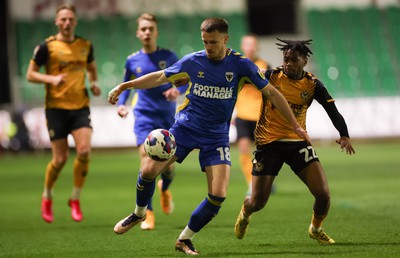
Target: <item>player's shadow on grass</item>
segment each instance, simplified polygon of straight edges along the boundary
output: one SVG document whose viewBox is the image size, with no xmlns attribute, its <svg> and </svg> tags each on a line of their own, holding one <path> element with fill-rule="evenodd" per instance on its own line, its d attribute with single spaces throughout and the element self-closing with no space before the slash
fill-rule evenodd
<svg viewBox="0 0 400 258">
<path fill-rule="evenodd" d="M 400 246 L 400 241 L 398 242 L 391 242 L 379 243 L 373 242 L 369 243 L 359 242 L 355 243 L 357 242 L 351 243 L 353 242 L 339 243 L 335 243 L 334 247 L 335 246 Z"/>
<path fill-rule="evenodd" d="M 245 257 L 264 256 L 266 257 L 271 256 L 279 256 L 286 257 L 289 255 L 303 255 L 316 257 L 320 257 L 323 255 L 337 255 L 341 253 L 339 252 L 335 252 L 335 254 L 328 252 L 314 251 L 316 252 L 288 251 L 268 251 L 262 252 L 264 251 L 250 252 L 246 251 L 238 252 L 234 252 L 212 253 L 206 253 L 207 257 L 228 257 L 226 256 L 233 257 L 235 256 L 240 257 Z M 342 252 L 344 254 L 349 253 L 347 250 Z M 290 248 L 288 245 L 288 249 Z"/>
</svg>

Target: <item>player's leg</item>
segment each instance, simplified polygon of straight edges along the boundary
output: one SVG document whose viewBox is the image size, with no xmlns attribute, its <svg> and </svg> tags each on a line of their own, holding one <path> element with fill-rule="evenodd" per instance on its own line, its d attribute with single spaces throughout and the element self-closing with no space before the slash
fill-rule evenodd
<svg viewBox="0 0 400 258">
<path fill-rule="evenodd" d="M 326 177 L 322 167 L 319 161 L 315 161 L 306 166 L 298 175 L 301 180 L 306 184 L 315 199 L 313 208 L 313 212 L 311 222 L 309 229 L 309 234 L 311 238 L 315 239 L 319 242 L 329 244 L 335 243 L 335 241 L 331 238 L 324 232 L 322 228 L 322 224 L 326 217 L 328 213 L 330 206 L 330 194 L 328 185 Z"/>
<path fill-rule="evenodd" d="M 244 176 L 247 184 L 249 188 L 249 192 L 247 193 L 251 194 L 251 185 L 252 179 L 251 175 L 252 165 L 252 159 L 251 148 L 252 144 L 251 140 L 247 137 L 242 137 L 238 139 L 238 143 L 239 157 L 241 169 Z"/>
<path fill-rule="evenodd" d="M 251 186 L 252 178 L 251 174 L 252 168 L 252 154 L 254 138 L 254 131 L 256 123 L 255 121 L 244 120 L 239 118 L 236 118 L 237 137 L 237 141 L 239 153 L 239 158 L 242 174 L 244 175 L 246 182 L 248 186 L 248 195 L 251 195 Z"/>
<path fill-rule="evenodd" d="M 181 233 L 176 243 L 176 250 L 190 254 L 196 254 L 198 253 L 191 242 L 191 240 L 194 236 L 197 233 L 213 219 L 218 213 L 226 197 L 228 185 L 229 185 L 230 171 L 230 165 L 226 164 L 219 164 L 205 167 L 206 176 L 207 174 L 208 190 L 209 194 L 195 210 L 192 214 L 188 224 L 184 230 Z"/>
<path fill-rule="evenodd" d="M 52 202 L 53 196 L 53 189 L 56 182 L 60 173 L 66 162 L 68 157 L 69 151 L 67 140 L 66 137 L 62 139 L 52 140 L 51 143 L 52 157 L 51 161 L 47 164 L 45 173 L 45 177 L 44 190 L 42 196 L 42 205 L 41 209 L 42 213 L 42 217 L 46 222 L 51 223 L 53 220 Z"/>
<path fill-rule="evenodd" d="M 140 225 L 141 229 L 144 230 L 153 230 L 155 227 L 155 217 L 152 204 L 152 198 L 151 198 L 148 203 L 146 213 L 146 218 Z M 144 150 L 142 143 L 138 148 L 140 157 L 141 168 L 142 168 L 144 164 L 149 158 Z M 138 173 L 138 181 L 141 174 L 141 169 Z"/>
<path fill-rule="evenodd" d="M 51 141 L 51 145 L 52 157 L 51 161 L 47 164 L 45 178 L 45 185 L 44 189 L 43 196 L 48 199 L 52 199 L 52 192 L 55 183 L 58 178 L 60 172 L 64 166 L 68 158 L 69 152 L 68 144 L 66 138 L 62 139 Z"/>
<path fill-rule="evenodd" d="M 172 158 L 166 161 L 156 161 L 148 159 L 144 163 L 142 168 L 142 172 L 137 181 L 136 188 L 136 206 L 134 212 L 128 216 L 117 223 L 114 228 L 114 233 L 121 234 L 126 232 L 134 226 L 146 219 L 146 213 L 147 207 L 149 202 L 153 196 L 155 188 L 155 180 L 158 175 L 168 166 L 173 163 L 178 159 L 174 155 Z"/>
<path fill-rule="evenodd" d="M 172 164 L 166 168 L 161 174 L 161 179 L 157 182 L 157 187 L 160 193 L 160 204 L 162 209 L 164 213 L 168 215 L 173 212 L 174 206 L 172 194 L 169 188 L 175 176 L 174 165 Z M 175 108 L 173 108 L 173 112 L 169 112 L 168 114 L 163 114 L 163 119 L 156 119 L 154 122 L 154 129 L 159 128 L 170 128 L 173 126 L 175 119 L 174 115 L 175 113 Z M 177 137 L 176 135 L 173 136 Z"/>
<path fill-rule="evenodd" d="M 169 187 L 172 182 L 175 175 L 174 169 L 174 165 L 172 164 L 166 168 L 166 170 L 161 173 L 161 179 L 158 181 L 157 186 L 159 190 L 160 194 L 160 204 L 164 213 L 168 215 L 172 213 L 174 208 L 174 206 L 172 194 L 170 190 L 169 191 Z"/>
<path fill-rule="evenodd" d="M 242 239 L 245 235 L 251 218 L 251 214 L 260 210 L 266 205 L 273 188 L 273 183 L 276 176 L 284 163 L 282 157 L 280 144 L 272 143 L 262 146 L 258 146 L 254 158 L 252 172 L 252 193 L 251 197 L 246 197 L 243 204 L 236 221 L 234 229 L 235 235 L 238 239 Z"/>
<path fill-rule="evenodd" d="M 236 238 L 241 239 L 244 237 L 247 232 L 248 226 L 251 218 L 251 214 L 260 210 L 265 207 L 271 193 L 275 176 L 269 175 L 261 175 L 259 176 L 253 176 L 252 181 L 252 192 L 251 196 L 246 196 L 244 200 L 243 204 L 236 221 L 234 229 L 235 234 Z"/>
<path fill-rule="evenodd" d="M 51 143 L 52 159 L 47 165 L 45 175 L 45 182 L 44 189 L 42 197 L 42 216 L 45 221 L 49 223 L 53 222 L 52 201 L 52 191 L 54 187 L 56 181 L 58 177 L 68 158 L 69 152 L 68 144 L 67 140 L 68 132 L 65 116 L 66 117 L 68 111 L 57 109 L 45 109 L 46 122 L 49 135 Z"/>
<path fill-rule="evenodd" d="M 76 156 L 74 161 L 73 170 L 74 179 L 73 188 L 70 198 L 68 203 L 71 208 L 71 214 L 72 218 L 76 221 L 80 221 L 84 218 L 80 206 L 80 198 L 81 192 L 85 182 L 87 175 L 89 171 L 89 166 L 91 147 L 91 143 L 92 129 L 89 127 L 82 127 L 71 132 L 75 142 L 76 148 Z"/>
</svg>

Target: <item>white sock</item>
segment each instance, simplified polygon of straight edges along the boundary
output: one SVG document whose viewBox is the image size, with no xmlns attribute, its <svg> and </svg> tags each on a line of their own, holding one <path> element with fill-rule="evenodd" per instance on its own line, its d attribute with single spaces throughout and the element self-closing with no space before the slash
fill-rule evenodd
<svg viewBox="0 0 400 258">
<path fill-rule="evenodd" d="M 193 231 L 187 226 L 186 226 L 184 230 L 181 233 L 178 239 L 192 239 L 195 234 L 197 233 Z"/>
<path fill-rule="evenodd" d="M 311 224 L 310 223 L 311 231 L 314 232 L 319 232 L 323 229 L 321 228 L 316 228 Z"/>
<path fill-rule="evenodd" d="M 42 197 L 43 196 L 45 198 L 49 200 L 52 199 L 52 194 L 53 196 L 52 191 L 52 189 L 46 188 L 45 186 L 43 193 Z"/>
<path fill-rule="evenodd" d="M 147 206 L 141 207 L 137 205 L 136 204 L 135 210 L 134 212 L 137 216 L 142 217 L 146 214 Z"/>
<path fill-rule="evenodd" d="M 74 186 L 73 189 L 70 199 L 73 200 L 79 200 L 81 192 L 82 189 Z"/>
</svg>

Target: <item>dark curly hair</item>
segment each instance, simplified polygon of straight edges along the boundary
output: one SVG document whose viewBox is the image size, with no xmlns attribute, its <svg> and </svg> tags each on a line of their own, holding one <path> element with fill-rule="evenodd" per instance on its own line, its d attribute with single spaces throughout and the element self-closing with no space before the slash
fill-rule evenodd
<svg viewBox="0 0 400 258">
<path fill-rule="evenodd" d="M 276 45 L 281 46 L 277 48 L 283 51 L 292 50 L 296 50 L 298 51 L 305 56 L 309 58 L 310 54 L 314 54 L 312 52 L 307 45 L 310 45 L 312 40 L 312 39 L 302 41 L 298 40 L 283 40 L 278 38 L 276 39 L 286 44 L 276 43 Z"/>
</svg>

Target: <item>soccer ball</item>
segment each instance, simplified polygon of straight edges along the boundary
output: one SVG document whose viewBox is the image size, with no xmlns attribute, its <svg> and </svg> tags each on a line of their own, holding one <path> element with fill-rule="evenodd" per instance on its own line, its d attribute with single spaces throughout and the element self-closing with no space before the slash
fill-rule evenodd
<svg viewBox="0 0 400 258">
<path fill-rule="evenodd" d="M 164 161 L 169 159 L 175 154 L 176 150 L 176 144 L 174 135 L 166 129 L 155 129 L 148 134 L 144 143 L 144 149 L 148 156 L 152 159 L 158 161 Z"/>
</svg>

